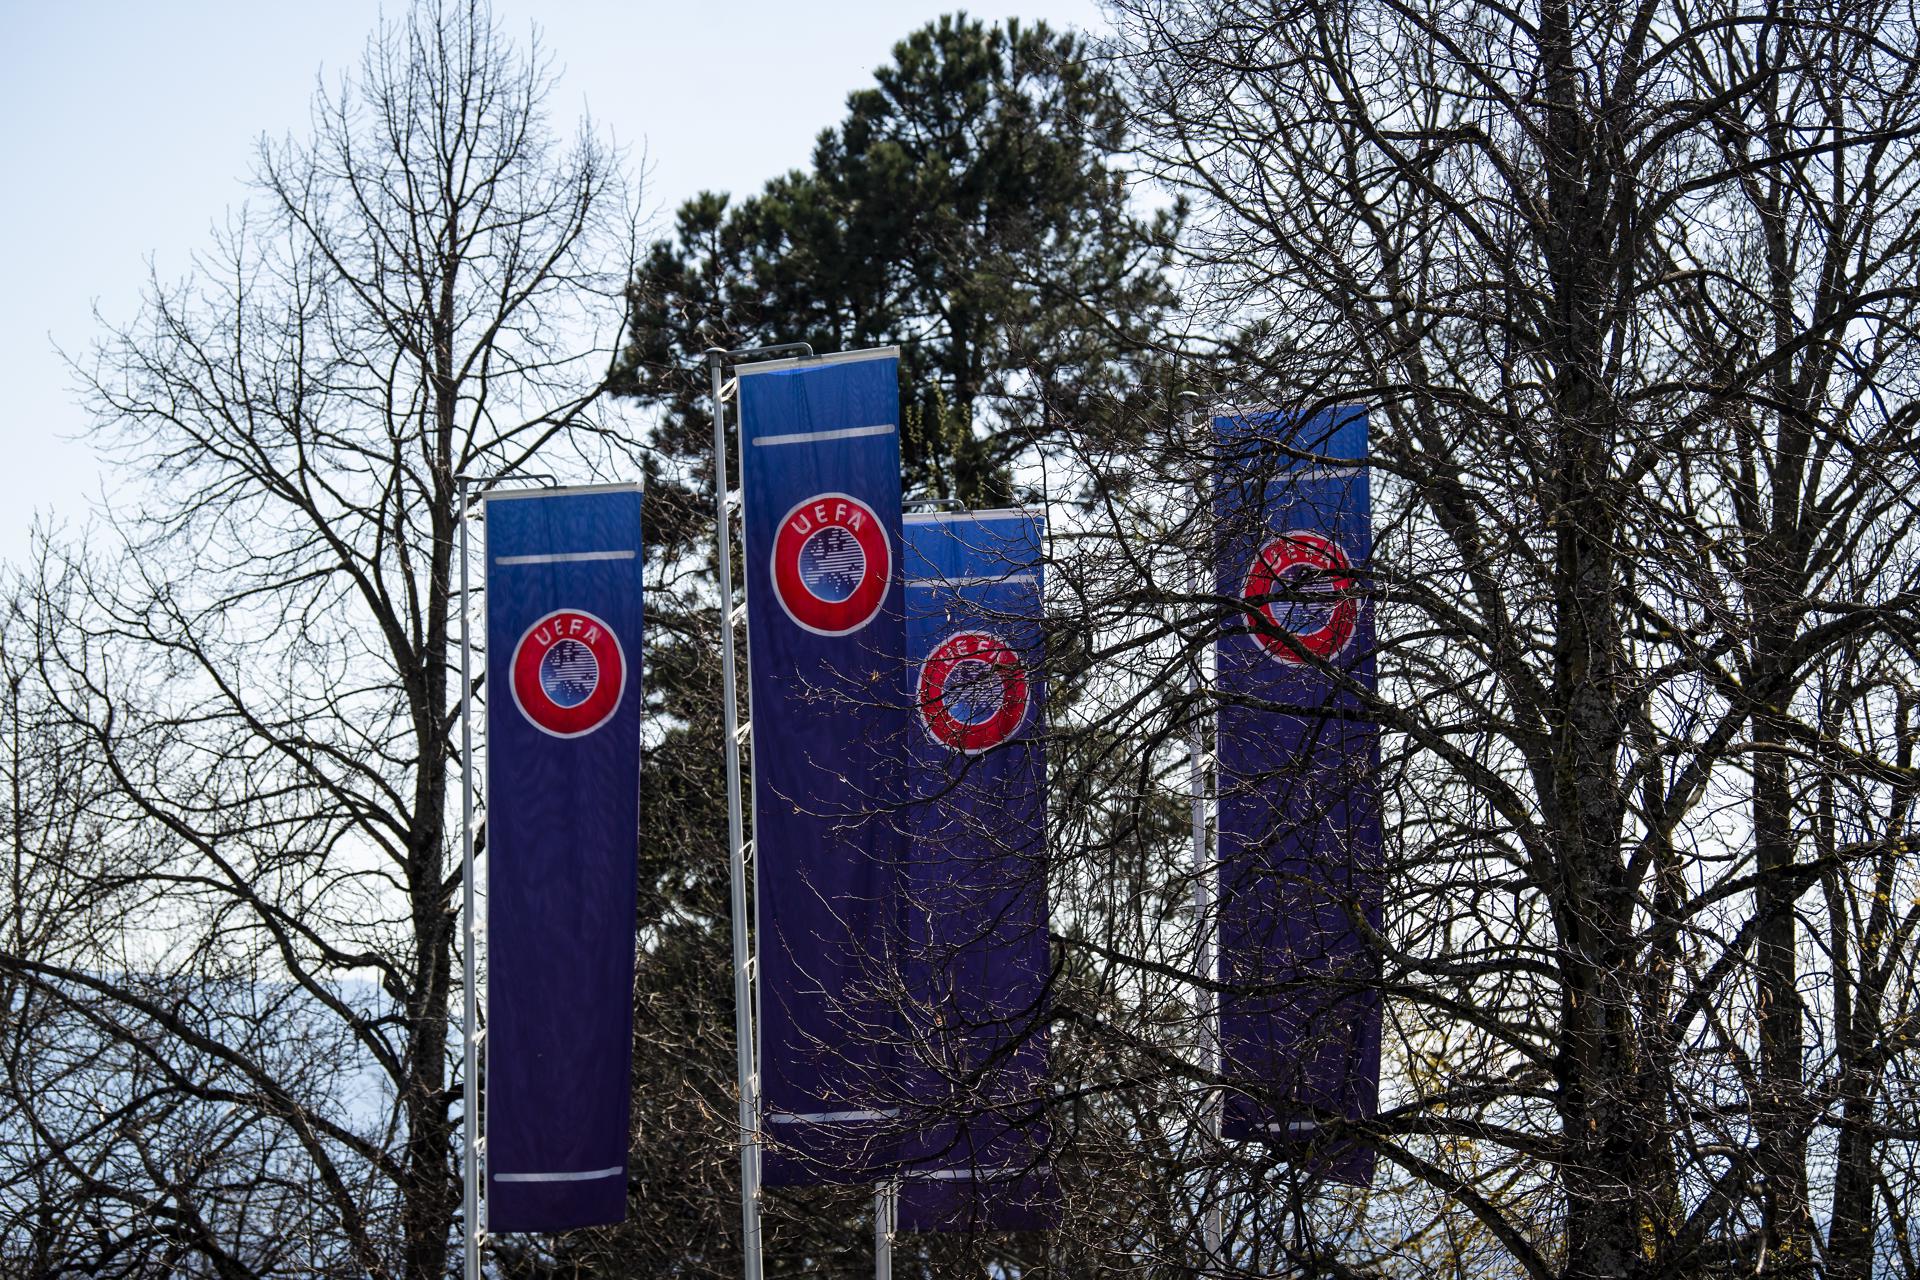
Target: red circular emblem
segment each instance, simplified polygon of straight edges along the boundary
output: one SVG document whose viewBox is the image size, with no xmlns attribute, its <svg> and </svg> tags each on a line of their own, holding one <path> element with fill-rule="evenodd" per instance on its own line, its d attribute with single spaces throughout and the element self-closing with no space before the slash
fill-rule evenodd
<svg viewBox="0 0 1920 1280">
<path fill-rule="evenodd" d="M 626 677 L 624 654 L 616 634 L 601 618 L 577 609 L 559 609 L 543 617 L 528 628 L 515 647 L 511 665 L 512 696 L 521 712 L 537 729 L 556 737 L 577 737 L 602 726 L 620 704 Z"/>
<path fill-rule="evenodd" d="M 891 548 L 882 524 L 869 505 L 845 493 L 831 492 L 817 495 L 794 506 L 778 525 L 771 556 L 771 581 L 782 608 L 797 625 L 812 633 L 834 636 L 855 632 L 872 620 L 884 602 L 892 575 Z"/>
<path fill-rule="evenodd" d="M 1273 629 L 1291 635 L 1302 651 L 1326 660 L 1343 651 L 1353 635 L 1358 608 L 1349 559 L 1335 542 L 1320 533 L 1296 529 L 1273 538 L 1260 547 L 1247 574 L 1243 595 Z M 1256 626 L 1253 633 L 1270 657 L 1286 663 L 1300 664 L 1306 660 L 1268 628 Z"/>
<path fill-rule="evenodd" d="M 917 683 L 920 720 L 932 738 L 942 745 L 971 755 L 1009 741 L 1024 722 L 1030 701 L 1027 672 L 1014 650 L 1000 638 L 984 631 L 961 631 L 944 639 L 922 665 Z"/>
</svg>

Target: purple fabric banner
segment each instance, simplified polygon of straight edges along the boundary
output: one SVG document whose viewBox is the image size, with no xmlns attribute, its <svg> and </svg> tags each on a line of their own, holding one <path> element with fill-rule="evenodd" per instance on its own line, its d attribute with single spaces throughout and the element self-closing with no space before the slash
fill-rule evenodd
<svg viewBox="0 0 1920 1280">
<path fill-rule="evenodd" d="M 750 669 L 761 1113 L 765 1180 L 770 1186 L 872 1179 L 890 1169 L 899 1105 L 896 1071 L 900 1004 L 891 989 L 899 942 L 897 879 L 905 844 L 899 825 L 908 719 L 900 571 L 901 511 L 897 353 L 891 349 L 740 367 L 739 375 Z"/>
<path fill-rule="evenodd" d="M 1374 625 L 1365 574 L 1371 551 L 1366 415 L 1349 406 L 1306 418 L 1278 412 L 1216 417 L 1218 592 L 1245 602 L 1217 639 L 1218 755 L 1220 1036 L 1223 1074 L 1230 1087 L 1223 1123 L 1225 1137 L 1271 1142 L 1307 1166 L 1341 1181 L 1370 1185 L 1375 1157 L 1369 1145 L 1337 1137 L 1338 1121 L 1370 1118 L 1377 1110 L 1381 1020 L 1378 953 L 1367 938 L 1380 924 L 1382 881 L 1378 787 L 1379 733 L 1355 690 L 1374 688 Z"/>
<path fill-rule="evenodd" d="M 625 1218 L 639 801 L 642 633 L 641 494 L 635 486 L 598 489 L 502 492 L 486 495 L 487 880 L 486 1197 L 490 1231 L 549 1231 L 618 1222 Z"/>
<path fill-rule="evenodd" d="M 1047 1042 L 1049 955 L 1045 844 L 1044 673 L 1041 644 L 1043 516 L 1036 511 L 908 515 L 906 523 L 907 635 L 918 724 L 912 736 L 912 843 L 904 889 L 906 927 L 907 1049 L 901 1072 L 913 1103 L 904 1112 L 897 1224 L 901 1230 L 1042 1229 L 1055 1222 L 1059 1190 L 1049 1161 Z"/>
</svg>

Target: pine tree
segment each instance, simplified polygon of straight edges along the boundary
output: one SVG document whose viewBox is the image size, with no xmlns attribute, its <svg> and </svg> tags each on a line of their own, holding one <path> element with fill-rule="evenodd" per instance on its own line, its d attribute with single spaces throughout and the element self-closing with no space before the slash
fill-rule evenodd
<svg viewBox="0 0 1920 1280">
<path fill-rule="evenodd" d="M 671 410 L 656 443 L 668 452 L 700 457 L 708 439 L 704 373 L 690 369 L 705 348 L 807 340 L 820 352 L 887 343 L 902 344 L 903 447 L 910 488 L 980 506 L 1009 501 L 1014 460 L 1139 382 L 1156 327 L 1175 300 L 1162 270 L 1179 209 L 1141 217 L 1116 161 L 1126 144 L 1125 103 L 1106 73 L 1088 61 L 1082 37 L 1016 21 L 990 25 L 960 15 L 941 18 L 897 44 L 872 86 L 850 94 L 845 121 L 819 135 L 810 170 L 789 172 L 744 201 L 704 192 L 679 208 L 673 237 L 654 244 L 631 288 L 633 338 L 620 367 L 626 392 Z"/>
</svg>

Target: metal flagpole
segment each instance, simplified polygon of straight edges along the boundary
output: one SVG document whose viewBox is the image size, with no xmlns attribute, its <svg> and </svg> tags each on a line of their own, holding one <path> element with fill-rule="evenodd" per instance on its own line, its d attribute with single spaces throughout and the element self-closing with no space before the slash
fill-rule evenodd
<svg viewBox="0 0 1920 1280">
<path fill-rule="evenodd" d="M 1204 650 L 1196 653 L 1188 675 L 1188 694 L 1195 709 L 1190 744 L 1189 788 L 1193 866 L 1193 905 L 1197 950 L 1196 968 L 1203 984 L 1197 989 L 1203 1066 L 1210 1075 L 1219 1072 L 1219 1055 L 1216 1000 L 1207 984 L 1215 978 L 1213 887 L 1214 869 L 1208 835 L 1207 759 L 1205 753 L 1205 721 L 1197 714 L 1202 688 Z M 1202 1241 L 1208 1270 L 1219 1265 L 1223 1236 L 1223 1210 L 1217 1199 L 1209 1199 L 1202 1211 Z M 1220 1131 L 1220 1094 L 1209 1088 L 1203 1108 L 1203 1129 L 1208 1137 L 1217 1139 Z M 1198 601 L 1202 579 L 1201 556 L 1189 557 L 1189 595 Z M 1194 392 L 1181 394 L 1187 402 L 1187 436 L 1194 440 L 1197 421 Z M 1204 484 L 1197 486 L 1196 497 L 1200 512 L 1207 513 L 1209 497 Z"/>
<path fill-rule="evenodd" d="M 892 1280 L 892 1250 L 894 1227 L 895 1184 L 890 1180 L 883 1180 L 878 1186 L 875 1197 L 875 1280 Z"/>
<path fill-rule="evenodd" d="M 1197 935 L 1197 970 L 1204 983 L 1213 980 L 1215 967 L 1214 948 L 1213 868 L 1208 833 L 1208 795 L 1203 723 L 1196 720 L 1190 745 L 1190 795 L 1194 874 L 1193 906 Z M 1210 990 L 1203 986 L 1198 991 L 1203 1063 L 1209 1075 L 1219 1072 L 1216 1000 Z M 1217 1199 L 1210 1199 L 1203 1209 L 1203 1246 L 1210 1268 L 1218 1264 L 1223 1238 L 1223 1209 Z M 1203 1111 L 1203 1130 L 1211 1139 L 1219 1137 L 1219 1091 L 1209 1088 Z M 1197 672 L 1191 678 L 1190 692 L 1199 695 Z"/>
<path fill-rule="evenodd" d="M 482 1150 L 479 1128 L 478 1081 L 479 1044 L 475 913 L 475 866 L 473 828 L 474 793 L 472 779 L 470 598 L 468 477 L 455 479 L 459 489 L 460 631 L 462 800 L 463 984 L 463 1098 L 465 1141 L 463 1168 L 464 1269 L 466 1280 L 480 1280 L 480 1251 L 482 1231 L 479 1224 L 480 1193 L 479 1162 Z"/>
<path fill-rule="evenodd" d="M 762 1280 L 756 1080 L 749 964 L 746 875 L 737 714 L 730 514 L 728 498 L 723 371 L 728 352 L 714 347 L 706 352 L 710 369 L 714 430 L 714 482 L 716 502 L 719 601 L 723 682 L 723 714 L 730 870 L 740 1151 L 744 1280 Z"/>
</svg>

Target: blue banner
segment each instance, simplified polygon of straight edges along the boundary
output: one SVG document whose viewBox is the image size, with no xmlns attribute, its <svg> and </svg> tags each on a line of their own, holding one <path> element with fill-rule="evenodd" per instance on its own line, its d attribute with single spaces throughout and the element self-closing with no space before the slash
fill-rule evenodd
<svg viewBox="0 0 1920 1280">
<path fill-rule="evenodd" d="M 498 493 L 486 495 L 487 885 L 486 1191 L 488 1224 L 492 1231 L 550 1231 L 622 1221 L 626 1208 L 640 758 L 642 627 L 641 493 L 635 486 Z"/>
<path fill-rule="evenodd" d="M 904 889 L 906 924 L 907 1060 L 901 1067 L 913 1105 L 905 1120 L 897 1222 L 901 1230 L 1039 1229 L 1053 1225 L 1059 1193 L 1049 1159 L 1047 1052 L 1049 957 L 1045 840 L 1044 675 L 1041 626 L 1043 513 L 1008 511 L 907 516 L 907 635 L 917 719 L 912 741 L 912 843 Z"/>
<path fill-rule="evenodd" d="M 749 643 L 761 1109 L 765 1180 L 770 1186 L 869 1179 L 889 1167 L 900 1108 L 896 1074 L 899 1002 L 892 990 L 899 938 L 897 879 L 905 844 L 900 827 L 908 714 L 900 570 L 901 509 L 897 353 L 891 349 L 740 367 L 739 387 Z"/>
<path fill-rule="evenodd" d="M 1230 1087 L 1223 1123 L 1225 1137 L 1267 1141 L 1330 1177 L 1366 1186 L 1371 1181 L 1374 1155 L 1369 1145 L 1322 1134 L 1331 1121 L 1367 1119 L 1376 1113 L 1381 1029 L 1377 935 L 1381 912 L 1381 830 L 1378 791 L 1379 733 L 1360 696 L 1375 687 L 1373 611 L 1366 575 L 1371 549 L 1366 411 L 1347 406 L 1309 417 L 1275 412 L 1216 417 L 1218 591 L 1243 603 L 1217 639 L 1218 757 L 1220 1035 L 1223 1074 Z"/>
</svg>

